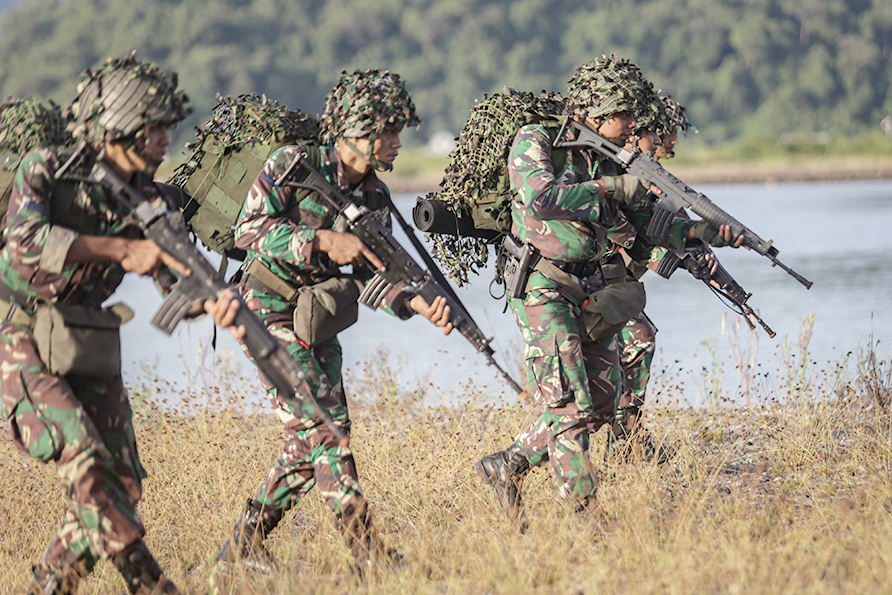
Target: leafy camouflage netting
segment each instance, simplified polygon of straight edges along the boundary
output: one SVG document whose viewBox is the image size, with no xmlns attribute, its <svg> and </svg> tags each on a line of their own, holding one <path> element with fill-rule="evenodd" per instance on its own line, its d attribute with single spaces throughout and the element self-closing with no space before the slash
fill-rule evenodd
<svg viewBox="0 0 892 595">
<path fill-rule="evenodd" d="M 328 145 L 332 145 L 341 137 L 361 137 L 374 133 L 381 133 L 387 128 L 401 128 L 421 125 L 414 105 L 404 83 L 398 74 L 376 70 L 365 70 L 352 73 L 342 72 L 338 83 L 327 96 L 324 101 L 325 107 L 321 119 L 323 142 Z"/>
<path fill-rule="evenodd" d="M 507 161 L 514 138 L 520 127 L 563 113 L 564 101 L 558 94 L 543 91 L 539 96 L 505 87 L 502 92 L 486 98 L 472 108 L 471 114 L 458 139 L 455 149 L 451 152 L 440 191 L 430 194 L 425 198 L 443 200 L 458 217 L 472 217 L 476 228 L 505 232 L 509 231 L 511 222 L 510 204 L 514 196 L 507 173 Z M 427 234 L 434 244 L 432 253 L 459 287 L 467 282 L 469 272 L 479 274 L 479 269 L 485 266 L 488 258 L 487 242 L 479 238 L 454 236 L 445 234 Z"/>
<path fill-rule="evenodd" d="M 187 145 L 187 149 L 191 154 L 187 161 L 176 169 L 168 183 L 184 187 L 189 178 L 201 165 L 202 159 L 206 153 L 204 146 L 206 140 L 212 136 L 221 153 L 239 150 L 247 144 L 268 142 L 272 140 L 317 140 L 319 135 L 319 125 L 316 119 L 301 110 L 291 110 L 276 100 L 267 99 L 265 95 L 248 94 L 235 97 L 218 95 L 212 118 L 201 128 L 196 128 L 196 141 Z"/>
<path fill-rule="evenodd" d="M 685 132 L 690 129 L 696 133 L 697 129 L 690 122 L 687 116 L 686 108 L 673 99 L 670 95 L 661 98 L 665 106 L 666 118 L 666 124 L 663 132 L 670 134 L 679 130 Z"/>
<path fill-rule="evenodd" d="M 12 160 L 16 162 L 34 148 L 57 148 L 71 145 L 74 141 L 67 129 L 67 119 L 61 107 L 50 100 L 45 104 L 40 99 L 34 98 L 19 99 L 8 97 L 0 107 L 0 152 L 16 154 L 17 159 Z"/>
<path fill-rule="evenodd" d="M 650 82 L 646 80 L 637 65 L 614 54 L 610 56 L 605 55 L 579 67 L 569 81 L 568 102 L 568 114 L 581 117 L 602 118 L 621 111 L 631 111 L 639 121 L 649 121 L 660 116 L 656 111 L 662 107 Z"/>
</svg>

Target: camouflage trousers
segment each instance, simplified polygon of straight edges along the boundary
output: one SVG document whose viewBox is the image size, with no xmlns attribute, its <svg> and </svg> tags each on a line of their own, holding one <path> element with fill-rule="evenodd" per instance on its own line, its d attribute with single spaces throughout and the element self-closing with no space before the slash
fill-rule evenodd
<svg viewBox="0 0 892 595">
<path fill-rule="evenodd" d="M 363 499 L 353 454 L 349 447 L 340 445 L 328 426 L 319 425 L 312 408 L 279 394 L 261 373 L 261 379 L 277 416 L 284 423 L 285 443 L 281 454 L 253 496 L 257 501 L 269 508 L 286 511 L 298 503 L 301 498 L 317 484 L 325 503 L 338 518 L 346 511 L 359 507 Z M 255 297 L 262 307 L 254 311 L 263 319 L 271 333 L 284 343 L 288 352 L 300 366 L 305 375 L 303 382 L 298 388 L 299 393 L 307 397 L 314 397 L 320 406 L 345 433 L 349 435 L 350 423 L 346 399 L 341 377 L 342 355 L 340 344 L 336 337 L 311 348 L 303 346 L 294 332 L 293 319 L 293 306 L 285 301 L 261 292 L 242 288 L 243 295 L 248 299 Z"/>
<path fill-rule="evenodd" d="M 38 354 L 31 330 L 17 324 L 4 322 L 0 324 L 0 391 L 3 397 L 3 409 L 13 441 L 19 450 L 44 463 L 54 462 L 70 506 L 45 553 L 44 562 L 50 570 L 62 570 L 80 561 L 89 572 L 99 559 L 111 557 L 145 535 L 145 529 L 136 512 L 136 504 L 142 493 L 141 482 L 146 473 L 138 458 L 129 399 L 120 376 L 112 378 L 61 377 L 50 374 Z"/>
<path fill-rule="evenodd" d="M 510 303 L 524 339 L 527 373 L 532 400 L 543 407 L 541 415 L 530 427 L 517 436 L 511 449 L 526 457 L 532 465 L 540 466 L 549 460 L 562 497 L 582 501 L 594 496 L 597 490 L 596 478 L 588 460 L 589 436 L 612 419 L 621 384 L 621 374 L 616 339 L 612 337 L 595 342 L 581 341 L 578 319 L 579 307 L 556 290 L 528 290 L 525 300 L 513 299 Z"/>
<path fill-rule="evenodd" d="M 617 405 L 620 410 L 632 406 L 639 407 L 644 406 L 646 389 L 650 376 L 650 371 L 655 351 L 655 344 L 657 329 L 643 311 L 628 322 L 618 335 L 621 362 L 625 386 Z"/>
</svg>

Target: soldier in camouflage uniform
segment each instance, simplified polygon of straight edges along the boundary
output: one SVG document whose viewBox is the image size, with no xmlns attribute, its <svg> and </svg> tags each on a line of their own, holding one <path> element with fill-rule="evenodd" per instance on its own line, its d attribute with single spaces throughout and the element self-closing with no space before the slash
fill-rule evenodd
<svg viewBox="0 0 892 595">
<path fill-rule="evenodd" d="M 274 153 L 265 164 L 249 192 L 235 230 L 236 246 L 247 251 L 243 295 L 260 305 L 256 311 L 306 372 L 305 383 L 297 389 L 317 401 L 346 434 L 351 424 L 341 375 L 342 351 L 336 336 L 311 346 L 295 334 L 295 302 L 283 293 L 322 282 L 339 274 L 339 266 L 352 264 L 357 277 L 366 281 L 373 273 L 367 265 L 382 267 L 378 258 L 354 235 L 338 230 L 337 212 L 318 194 L 275 185 L 301 148 L 318 154 L 318 168 L 327 180 L 357 204 L 365 204 L 389 224 L 389 191 L 374 171 L 390 170 L 400 147 L 399 133 L 405 127 L 420 124 L 410 97 L 400 76 L 383 71 L 344 73 L 326 99 L 321 122 L 323 144 L 315 152 L 313 147 L 287 146 Z M 351 448 L 337 440 L 325 425 L 321 425 L 311 409 L 295 407 L 294 402 L 283 398 L 262 378 L 276 413 L 285 426 L 286 441 L 281 455 L 251 498 L 236 525 L 232 539 L 225 542 L 216 559 L 224 569 L 237 560 L 248 568 L 263 572 L 275 571 L 276 560 L 261 543 L 287 512 L 317 483 L 361 570 L 371 564 L 395 561 L 395 552 L 385 549 L 371 526 L 370 512 L 361 491 Z M 381 307 L 403 320 L 418 312 L 450 333 L 449 312 L 442 297 L 430 305 L 404 287 L 394 288 L 385 298 Z M 259 271 L 265 271 L 264 282 Z"/>
<path fill-rule="evenodd" d="M 33 327 L 35 308 L 49 304 L 97 309 L 111 296 L 127 272 L 156 276 L 166 266 L 187 274 L 183 265 L 143 236 L 134 219 L 120 213 L 112 196 L 101 186 L 80 181 L 60 181 L 54 177 L 64 158 L 54 151 L 42 148 L 25 156 L 17 172 L 4 231 L 6 243 L 0 252 L 0 316 L 0 371 L 3 408 L 14 444 L 23 452 L 42 462 L 54 462 L 70 505 L 41 562 L 34 567 L 34 581 L 29 593 L 64 595 L 75 594 L 80 579 L 92 570 L 98 559 L 112 558 L 131 593 L 179 593 L 165 576 L 143 541 L 145 529 L 135 509 L 146 473 L 138 457 L 132 423 L 132 409 L 118 369 L 103 377 L 52 373 L 37 348 Z M 184 94 L 176 89 L 176 81 L 152 65 L 136 61 L 132 54 L 122 60 L 111 60 L 97 72 L 87 71 L 74 107 L 76 119 L 74 135 L 93 149 L 81 149 L 83 158 L 72 167 L 72 174 L 87 175 L 101 158 L 154 202 L 162 200 L 150 177 L 164 157 L 169 140 L 166 129 L 189 115 Z M 222 325 L 230 325 L 238 305 L 230 296 L 206 307 Z M 93 358 L 120 359 L 120 353 L 94 353 Z"/>
<path fill-rule="evenodd" d="M 657 328 L 644 312 L 630 320 L 617 336 L 620 350 L 624 382 L 624 387 L 617 405 L 617 412 L 609 434 L 606 452 L 608 456 L 619 453 L 630 454 L 632 443 L 637 442 L 641 448 L 641 454 L 648 460 L 654 459 L 665 464 L 670 454 L 670 448 L 663 446 L 658 448 L 650 435 L 640 424 L 641 413 L 640 408 L 644 405 L 647 385 L 649 381 L 651 365 L 654 357 Z M 687 130 L 690 125 L 687 119 L 685 109 L 669 97 L 659 97 L 652 107 L 642 116 L 636 140 L 638 148 L 656 159 L 674 157 L 674 148 L 677 143 L 677 129 Z M 623 255 L 631 275 L 638 279 L 649 269 L 655 270 L 668 251 L 664 248 L 656 246 L 647 251 L 645 260 L 635 260 L 625 251 Z M 697 276 L 705 273 L 699 269 L 690 271 Z M 695 259 L 686 259 L 686 263 L 697 265 Z"/>
<path fill-rule="evenodd" d="M 550 462 L 561 495 L 582 512 L 592 502 L 597 490 L 596 480 L 588 459 L 589 435 L 611 421 L 622 386 L 621 368 L 615 335 L 592 341 L 580 334 L 581 301 L 565 286 L 535 269 L 530 275 L 522 298 L 508 300 L 523 335 L 531 399 L 542 406 L 542 415 L 505 450 L 485 456 L 475 464 L 479 476 L 494 489 L 500 507 L 512 520 L 521 514 L 520 482 L 530 468 Z M 546 260 L 572 276 L 588 295 L 607 284 L 600 264 L 616 255 L 619 247 L 631 247 L 652 216 L 653 206 L 643 199 L 648 189 L 638 178 L 621 174 L 597 152 L 579 148 L 570 148 L 559 172 L 552 165 L 552 140 L 545 125 L 533 124 L 522 127 L 515 137 L 508 163 L 510 179 L 519 196 L 512 205 L 512 233 L 518 240 L 532 244 Z M 653 102 L 654 91 L 635 65 L 616 56 L 606 56 L 579 67 L 570 82 L 566 113 L 622 145 L 636 130 L 635 114 Z M 686 240 L 698 237 L 721 243 L 728 240 L 729 229 L 707 229 L 680 218 L 673 223 L 668 243 L 682 249 Z"/>
</svg>

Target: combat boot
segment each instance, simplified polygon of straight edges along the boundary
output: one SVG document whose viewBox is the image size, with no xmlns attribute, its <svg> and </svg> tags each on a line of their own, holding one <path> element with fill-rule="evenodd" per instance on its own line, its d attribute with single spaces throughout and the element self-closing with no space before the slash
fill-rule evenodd
<svg viewBox="0 0 892 595">
<path fill-rule="evenodd" d="M 636 447 L 640 448 L 640 456 L 646 461 L 650 462 L 655 461 L 661 465 L 667 463 L 673 454 L 673 450 L 669 447 L 664 445 L 657 447 L 652 436 L 642 425 L 640 408 L 635 405 L 617 410 L 613 423 L 608 431 L 604 460 L 612 457 L 625 462 L 631 462 Z"/>
<path fill-rule="evenodd" d="M 377 573 L 387 568 L 399 566 L 404 563 L 404 559 L 395 549 L 386 547 L 380 536 L 372 525 L 370 512 L 365 501 L 361 499 L 358 504 L 348 506 L 342 514 L 338 517 L 337 524 L 354 559 L 353 572 L 361 579 L 365 578 L 370 573 Z"/>
<path fill-rule="evenodd" d="M 523 478 L 530 468 L 530 462 L 523 456 L 510 448 L 508 450 L 496 452 L 485 456 L 476 462 L 475 467 L 476 471 L 486 485 L 492 487 L 497 499 L 498 507 L 507 517 L 511 521 L 518 521 L 523 531 L 529 526 L 529 518 L 522 507 L 521 486 Z"/>
<path fill-rule="evenodd" d="M 251 499 L 246 502 L 245 510 L 238 520 L 231 538 L 224 542 L 215 559 L 218 570 L 225 572 L 233 571 L 234 565 L 239 564 L 245 569 L 265 574 L 271 574 L 279 570 L 279 564 L 275 557 L 263 544 L 264 539 L 273 531 L 282 519 L 283 511 L 265 507 L 258 501 Z"/>
<path fill-rule="evenodd" d="M 32 566 L 33 576 L 33 581 L 26 591 L 26 595 L 76 595 L 80 578 L 87 573 L 81 564 L 76 567 L 68 567 L 63 570 L 49 570 L 42 563 Z"/>
<path fill-rule="evenodd" d="M 164 574 L 158 563 L 149 551 L 143 540 L 137 540 L 113 557 L 114 564 L 124 579 L 127 588 L 130 593 L 136 595 L 180 595 L 180 591 Z"/>
</svg>

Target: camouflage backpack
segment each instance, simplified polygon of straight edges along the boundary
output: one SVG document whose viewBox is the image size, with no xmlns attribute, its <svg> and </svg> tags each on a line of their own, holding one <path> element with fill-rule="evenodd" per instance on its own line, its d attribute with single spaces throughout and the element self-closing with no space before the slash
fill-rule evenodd
<svg viewBox="0 0 892 595">
<path fill-rule="evenodd" d="M 233 229 L 251 186 L 268 157 L 280 147 L 301 142 L 308 150 L 311 161 L 318 164 L 319 158 L 318 146 L 319 128 L 317 120 L 301 110 L 291 110 L 277 101 L 253 94 L 219 98 L 211 119 L 196 131 L 196 141 L 187 147 L 191 154 L 187 161 L 176 169 L 168 182 L 186 193 L 179 201 L 187 224 L 206 247 L 228 257 L 243 260 L 245 256 L 243 251 L 235 249 Z"/>
<path fill-rule="evenodd" d="M 557 94 L 543 91 L 539 96 L 505 87 L 502 92 L 492 95 L 474 106 L 453 150 L 439 191 L 429 194 L 421 201 L 434 199 L 442 201 L 458 221 L 457 229 L 472 229 L 474 235 L 437 233 L 427 234 L 434 244 L 432 253 L 459 286 L 467 282 L 469 272 L 478 273 L 479 269 L 485 266 L 488 258 L 488 243 L 510 231 L 511 223 L 510 205 L 516 194 L 511 188 L 507 167 L 510 150 L 517 132 L 522 126 L 533 123 L 543 123 L 556 135 L 560 126 L 556 117 L 564 112 L 564 100 Z M 554 150 L 552 160 L 559 170 L 566 157 L 566 150 Z M 470 218 L 473 228 L 469 228 L 466 218 Z"/>
<path fill-rule="evenodd" d="M 69 119 L 63 109 L 50 100 L 45 104 L 37 98 L 29 98 L 19 99 L 8 97 L 0 107 L 0 217 L 5 216 L 8 209 L 16 171 L 22 159 L 32 150 L 37 148 L 64 149 L 73 145 L 75 141 L 67 129 Z M 69 188 L 70 184 L 62 184 L 62 188 Z"/>
</svg>

